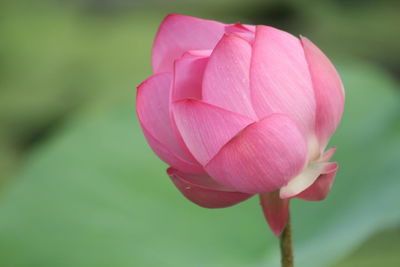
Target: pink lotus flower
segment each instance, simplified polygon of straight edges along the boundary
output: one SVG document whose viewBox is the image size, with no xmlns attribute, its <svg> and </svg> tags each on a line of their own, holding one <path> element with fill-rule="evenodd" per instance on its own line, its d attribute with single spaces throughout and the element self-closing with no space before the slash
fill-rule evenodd
<svg viewBox="0 0 400 267">
<path fill-rule="evenodd" d="M 265 216 L 273 232 L 279 237 L 288 219 L 289 199 L 294 198 L 316 201 L 324 199 L 330 190 L 339 164 L 328 162 L 335 152 L 334 148 L 325 151 L 328 142 L 340 122 L 344 104 L 344 90 L 338 74 L 329 59 L 306 37 L 297 38 L 286 32 L 271 27 L 234 24 L 227 25 L 217 22 L 179 15 L 168 15 L 161 24 L 153 46 L 152 63 L 154 74 L 140 85 L 137 92 L 137 112 L 144 134 L 153 151 L 170 166 L 166 172 L 184 196 L 198 205 L 209 208 L 219 208 L 231 206 L 259 194 Z"/>
</svg>

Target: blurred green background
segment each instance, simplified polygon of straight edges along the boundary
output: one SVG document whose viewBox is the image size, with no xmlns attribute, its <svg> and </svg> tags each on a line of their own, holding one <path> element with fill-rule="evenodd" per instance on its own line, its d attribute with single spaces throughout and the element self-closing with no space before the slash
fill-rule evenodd
<svg viewBox="0 0 400 267">
<path fill-rule="evenodd" d="M 399 1 L 340 0 L 320 1 L 220 1 L 104 0 L 33 0 L 3 0 L 0 6 L 0 267 L 174 266 L 278 266 L 278 244 L 265 223 L 256 198 L 229 209 L 210 210 L 197 207 L 184 199 L 165 175 L 166 166 L 149 150 L 138 125 L 134 106 L 136 85 L 151 74 L 150 63 L 151 44 L 159 24 L 167 13 L 179 13 L 232 23 L 238 21 L 245 23 L 267 24 L 309 37 L 334 61 L 344 81 L 347 100 L 343 122 L 331 143 L 339 148 L 335 158 L 340 163 L 340 170 L 331 194 L 326 201 L 315 203 L 294 200 L 292 206 L 297 267 L 330 266 L 339 267 L 400 266 L 400 107 L 399 82 L 400 74 Z"/>
</svg>

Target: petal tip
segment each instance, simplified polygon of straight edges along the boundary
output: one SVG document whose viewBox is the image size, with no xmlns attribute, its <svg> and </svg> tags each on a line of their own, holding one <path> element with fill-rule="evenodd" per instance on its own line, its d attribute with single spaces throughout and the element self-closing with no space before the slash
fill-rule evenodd
<svg viewBox="0 0 400 267">
<path fill-rule="evenodd" d="M 323 174 L 321 174 L 318 178 L 312 185 L 302 192 L 294 197 L 308 201 L 321 201 L 325 199 L 329 193 L 333 185 L 338 168 L 338 165 L 335 161 L 334 163 L 330 163 L 330 164 L 326 169 Z"/>
<path fill-rule="evenodd" d="M 282 233 L 287 224 L 289 217 L 289 209 L 290 199 L 281 199 L 278 194 L 278 191 L 270 193 L 260 194 L 260 202 L 263 210 L 264 216 L 272 232 L 275 236 L 279 237 Z"/>
<path fill-rule="evenodd" d="M 309 39 L 306 37 L 300 34 L 299 37 L 300 35 L 300 40 L 303 41 L 308 41 L 309 43 Z"/>
<path fill-rule="evenodd" d="M 272 233 L 277 237 L 279 238 L 281 235 L 286 225 L 283 225 L 282 227 L 274 229 L 271 229 Z"/>
<path fill-rule="evenodd" d="M 291 197 L 292 195 L 293 197 L 293 192 L 288 190 L 282 190 L 282 188 L 279 192 L 279 197 L 282 199 L 287 199 Z"/>
</svg>

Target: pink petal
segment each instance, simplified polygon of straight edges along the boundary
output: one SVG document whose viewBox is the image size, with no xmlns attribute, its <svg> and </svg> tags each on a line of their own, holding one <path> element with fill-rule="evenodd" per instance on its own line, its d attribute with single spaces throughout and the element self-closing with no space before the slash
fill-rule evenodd
<svg viewBox="0 0 400 267">
<path fill-rule="evenodd" d="M 159 29 L 153 45 L 152 60 L 153 70 L 155 73 L 172 71 L 174 60 L 180 58 L 185 51 L 194 50 L 213 49 L 216 44 L 223 35 L 225 26 L 224 24 L 215 21 L 207 20 L 186 16 L 174 14 L 170 14 L 164 19 Z"/>
<path fill-rule="evenodd" d="M 235 23 L 235 24 L 226 25 L 225 29 L 225 33 L 232 34 L 233 34 L 249 42 L 249 43 L 253 43 L 255 35 L 255 31 L 256 27 L 252 25 L 244 25 L 239 23 Z"/>
<path fill-rule="evenodd" d="M 279 194 L 276 190 L 276 192 L 260 194 L 260 203 L 261 203 L 264 215 L 272 231 L 276 236 L 280 236 L 288 221 L 289 215 L 289 205 L 290 199 L 279 199 Z"/>
<path fill-rule="evenodd" d="M 300 41 L 296 38 L 288 33 L 266 26 L 257 26 L 256 34 L 253 51 L 250 74 L 251 91 L 254 108 L 259 118 L 262 118 L 272 113 L 281 113 L 288 114 L 299 126 L 301 131 L 306 134 L 313 132 L 315 120 L 315 102 L 311 79 Z"/>
<path fill-rule="evenodd" d="M 241 130 L 249 124 L 254 122 L 252 119 L 197 100 L 185 100 L 183 101 L 175 102 L 172 109 L 177 127 L 185 143 L 193 155 L 200 163 L 204 165 L 217 153 L 219 149 Z"/>
<path fill-rule="evenodd" d="M 335 68 L 326 56 L 310 41 L 306 38 L 302 36 L 301 41 L 303 45 L 305 54 L 309 67 L 314 88 L 316 103 L 316 133 L 322 147 L 324 147 L 336 129 L 341 119 L 344 107 L 344 91 L 342 83 L 338 74 Z"/>
<path fill-rule="evenodd" d="M 167 163 L 175 167 L 180 167 L 171 163 L 176 161 L 175 159 L 171 160 L 167 159 L 166 152 L 161 153 L 160 151 L 168 151 L 168 154 L 174 155 L 174 158 L 179 158 L 190 165 L 197 166 L 201 171 L 201 167 L 180 143 L 172 127 L 169 110 L 169 99 L 171 84 L 171 74 L 167 73 L 153 75 L 138 87 L 136 103 L 136 107 L 140 123 L 145 133 L 145 135 L 153 149 Z M 162 144 L 162 148 L 157 147 Z"/>
<path fill-rule="evenodd" d="M 256 31 L 256 26 L 255 25 L 243 24 L 242 25 L 250 31 L 255 33 Z"/>
<path fill-rule="evenodd" d="M 194 163 L 181 158 L 170 151 L 166 147 L 150 134 L 148 130 L 141 124 L 146 139 L 153 151 L 158 157 L 169 165 L 174 167 L 185 172 L 194 173 L 203 173 L 204 169 L 198 163 Z"/>
<path fill-rule="evenodd" d="M 203 87 L 203 100 L 208 103 L 215 105 L 234 112 L 248 116 L 252 118 L 256 118 L 252 105 L 250 96 L 249 79 L 249 75 L 251 55 L 251 45 L 246 41 L 234 35 L 225 35 L 218 44 L 211 55 L 204 74 Z"/>
<path fill-rule="evenodd" d="M 321 161 L 326 162 L 330 161 L 331 157 L 332 158 L 336 151 L 336 147 L 333 147 L 324 152 L 322 156 Z"/>
<path fill-rule="evenodd" d="M 202 91 L 202 83 L 204 71 L 211 51 L 206 52 L 202 50 L 203 51 L 190 51 L 185 53 L 183 57 L 175 61 L 174 70 L 174 83 L 172 91 L 172 101 L 176 101 L 188 98 L 201 99 Z"/>
<path fill-rule="evenodd" d="M 172 168 L 170 168 L 166 171 L 176 186 L 185 197 L 197 205 L 207 208 L 222 208 L 232 206 L 250 198 L 252 195 L 239 192 L 231 191 L 219 185 L 206 174 L 199 174 L 197 175 L 184 173 Z"/>
<path fill-rule="evenodd" d="M 226 144 L 218 153 L 205 167 L 206 170 L 216 181 L 225 186 L 239 191 L 253 194 L 258 193 L 272 192 L 283 186 L 302 171 L 305 165 L 307 156 L 307 149 L 305 140 L 295 124 L 288 116 L 280 114 L 273 114 L 257 122 L 252 124 L 247 127 Z"/>
<path fill-rule="evenodd" d="M 312 162 L 297 176 L 289 181 L 289 183 L 280 189 L 280 198 L 284 199 L 286 198 L 290 198 L 298 194 L 306 189 L 312 185 L 322 173 L 331 168 L 334 163 L 318 162 Z"/>
<path fill-rule="evenodd" d="M 174 68 L 174 73 L 173 86 L 171 94 L 171 101 L 177 101 L 188 98 L 201 99 L 202 91 L 202 82 L 204 70 L 212 50 L 191 50 L 186 52 L 185 52 L 183 56 L 179 59 L 175 61 Z M 187 154 L 191 154 L 185 144 L 177 129 L 173 114 L 171 108 L 170 110 L 171 118 L 172 122 L 172 126 L 173 130 L 177 135 L 179 144 L 183 147 Z"/>
<path fill-rule="evenodd" d="M 182 57 L 186 58 L 187 57 L 209 57 L 211 55 L 212 51 L 211 49 L 207 50 L 190 50 L 184 53 Z"/>
<path fill-rule="evenodd" d="M 338 164 L 336 163 L 332 163 L 331 168 L 325 173 L 320 175 L 316 181 L 309 187 L 306 190 L 295 196 L 297 198 L 309 201 L 317 201 L 324 200 L 328 194 L 333 184 L 338 168 Z"/>
<path fill-rule="evenodd" d="M 255 33 L 256 29 L 257 28 L 253 25 L 249 25 L 238 23 L 233 23 L 235 24 L 230 24 L 225 26 L 225 33 L 245 32 L 251 32 Z"/>
</svg>

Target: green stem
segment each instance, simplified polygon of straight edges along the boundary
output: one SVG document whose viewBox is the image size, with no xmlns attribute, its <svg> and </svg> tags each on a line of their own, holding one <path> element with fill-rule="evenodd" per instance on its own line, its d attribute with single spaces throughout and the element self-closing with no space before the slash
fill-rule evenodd
<svg viewBox="0 0 400 267">
<path fill-rule="evenodd" d="M 293 260 L 292 239 L 292 233 L 290 219 L 289 217 L 288 220 L 287 224 L 282 233 L 280 237 L 281 260 L 282 267 L 293 267 Z"/>
</svg>

